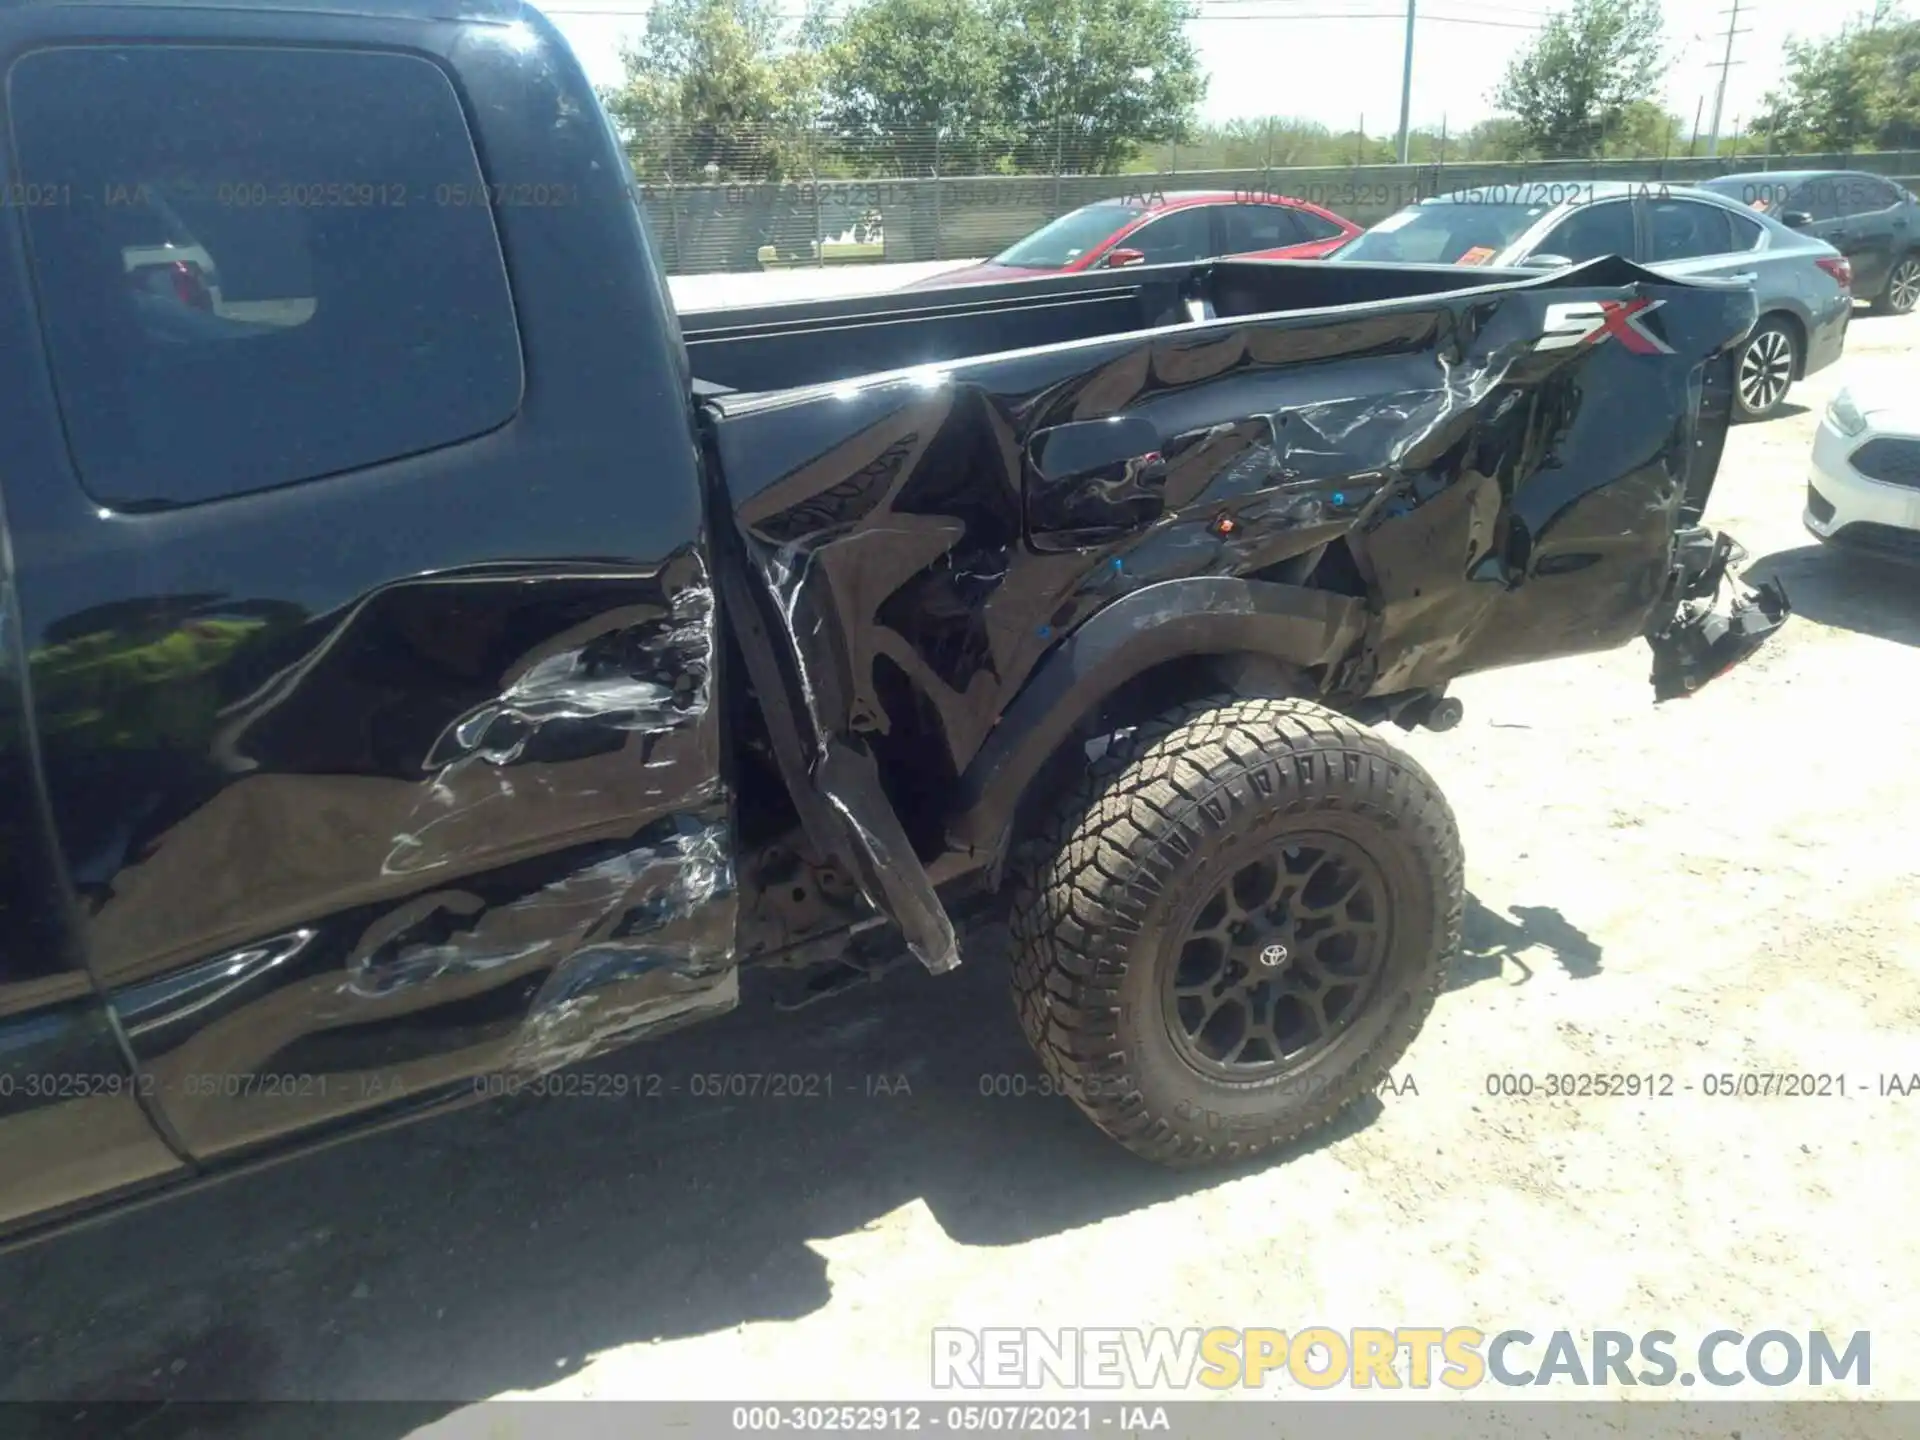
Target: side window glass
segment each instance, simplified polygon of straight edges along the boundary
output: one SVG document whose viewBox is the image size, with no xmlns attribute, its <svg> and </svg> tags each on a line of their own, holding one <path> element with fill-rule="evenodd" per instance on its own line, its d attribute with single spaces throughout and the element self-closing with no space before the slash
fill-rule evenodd
<svg viewBox="0 0 1920 1440">
<path fill-rule="evenodd" d="M 1211 258 L 1213 252 L 1210 224 L 1212 207 L 1196 205 L 1176 210 L 1150 222 L 1123 239 L 1119 247 L 1141 251 L 1148 265 L 1188 262 Z"/>
<path fill-rule="evenodd" d="M 1663 199 L 1649 201 L 1649 264 L 1730 253 L 1733 248 L 1728 212 L 1713 206 L 1685 200 Z"/>
<path fill-rule="evenodd" d="M 1296 225 L 1294 212 L 1282 206 L 1270 204 L 1239 204 L 1225 208 L 1225 247 L 1228 254 L 1282 248 L 1303 242 Z"/>
<path fill-rule="evenodd" d="M 1803 211 L 1811 215 L 1815 222 L 1828 221 L 1840 218 L 1843 212 L 1841 208 L 1842 190 L 1840 182 L 1832 178 L 1824 178 L 1804 183 L 1798 188 L 1784 209 Z"/>
<path fill-rule="evenodd" d="M 24 188 L 65 196 L 67 203 L 23 209 L 55 387 L 82 485 L 101 504 L 140 509 L 213 500 L 367 466 L 467 439 L 502 424 L 519 408 L 523 377 L 517 325 L 486 189 L 458 97 L 443 72 L 420 58 L 384 52 L 154 46 L 58 48 L 23 55 L 8 74 L 12 130 Z"/>
<path fill-rule="evenodd" d="M 1343 234 L 1342 228 L 1323 216 L 1307 211 L 1293 211 L 1292 218 L 1302 231 L 1303 243 L 1331 239 Z"/>
<path fill-rule="evenodd" d="M 1899 193 L 1891 184 L 1874 178 L 1862 177 L 1850 177 L 1842 196 L 1845 213 L 1852 215 L 1876 214 L 1891 208 L 1899 202 Z"/>
<path fill-rule="evenodd" d="M 1584 206 L 1576 210 L 1558 225 L 1533 249 L 1535 253 L 1562 255 L 1577 264 L 1609 255 L 1635 258 L 1635 242 L 1631 203 L 1627 201 L 1608 201 Z"/>
</svg>

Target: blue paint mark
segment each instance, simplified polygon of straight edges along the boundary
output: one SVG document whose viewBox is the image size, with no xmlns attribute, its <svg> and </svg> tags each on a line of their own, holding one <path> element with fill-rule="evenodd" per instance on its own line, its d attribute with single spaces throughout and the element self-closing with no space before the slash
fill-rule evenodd
<svg viewBox="0 0 1920 1440">
<path fill-rule="evenodd" d="M 1113 557 L 1110 562 L 1112 570 L 1118 571 L 1123 568 L 1123 560 L 1119 557 Z"/>
<path fill-rule="evenodd" d="M 1047 625 L 1040 625 L 1037 632 L 1039 638 L 1048 638 L 1051 633 L 1051 627 Z"/>
<path fill-rule="evenodd" d="M 1331 497 L 1332 503 L 1336 505 L 1341 505 L 1345 503 L 1345 492 L 1335 491 Z"/>
</svg>

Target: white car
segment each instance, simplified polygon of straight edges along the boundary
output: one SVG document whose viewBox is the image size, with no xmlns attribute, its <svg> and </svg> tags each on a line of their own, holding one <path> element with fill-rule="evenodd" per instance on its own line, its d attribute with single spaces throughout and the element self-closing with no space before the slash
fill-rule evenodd
<svg viewBox="0 0 1920 1440">
<path fill-rule="evenodd" d="M 1856 390 L 1844 388 L 1831 400 L 1816 435 L 1803 520 L 1808 530 L 1822 540 L 1920 560 L 1920 391 Z"/>
</svg>

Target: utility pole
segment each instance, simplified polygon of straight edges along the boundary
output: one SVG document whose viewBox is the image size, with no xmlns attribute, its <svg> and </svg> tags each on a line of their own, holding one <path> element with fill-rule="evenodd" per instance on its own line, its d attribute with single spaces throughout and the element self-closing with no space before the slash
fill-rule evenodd
<svg viewBox="0 0 1920 1440">
<path fill-rule="evenodd" d="M 1741 0 L 1734 0 L 1731 10 L 1725 12 L 1729 17 L 1724 56 L 1719 65 L 1721 72 L 1716 90 L 1715 104 L 1708 150 L 1709 157 L 1717 156 L 1723 107 L 1730 68 L 1735 63 L 1732 58 L 1734 40 L 1737 35 L 1751 32 L 1736 29 L 1741 7 Z"/>
<path fill-rule="evenodd" d="M 1410 162 L 1410 105 L 1416 22 L 1416 0 L 1407 0 L 1403 79 L 1398 138 L 1398 162 L 1403 166 Z"/>
</svg>

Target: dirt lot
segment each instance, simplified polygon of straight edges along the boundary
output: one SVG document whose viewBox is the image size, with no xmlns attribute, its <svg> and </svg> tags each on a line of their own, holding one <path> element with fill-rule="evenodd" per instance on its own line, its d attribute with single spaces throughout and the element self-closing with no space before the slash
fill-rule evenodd
<svg viewBox="0 0 1920 1440">
<path fill-rule="evenodd" d="M 1456 732 L 1409 740 L 1453 798 L 1469 848 L 1468 953 L 1389 1093 L 1324 1141 L 1250 1173 L 1176 1177 L 1134 1163 L 1057 1099 L 982 1093 L 1037 1073 L 1010 1018 L 998 939 L 976 941 L 961 972 L 938 980 L 914 972 L 790 1018 L 757 1007 L 617 1060 L 621 1069 L 680 1076 L 711 1069 L 833 1076 L 832 1099 L 549 1099 L 503 1103 L 367 1141 L 0 1261 L 0 1398 L 108 1395 L 159 1398 L 386 1397 L 451 1403 L 500 1395 L 878 1398 L 926 1393 L 933 1326 L 1419 1325 L 1676 1331 L 1684 1345 L 1716 1327 L 1873 1332 L 1872 1395 L 1920 1399 L 1920 1231 L 1910 1221 L 1920 1174 L 1920 1099 L 1880 1095 L 1880 1076 L 1920 1073 L 1920 574 L 1821 551 L 1799 527 L 1806 458 L 1820 407 L 1843 378 L 1920 378 L 1920 319 L 1858 321 L 1843 365 L 1795 390 L 1795 414 L 1733 435 L 1711 514 L 1788 585 L 1801 617 L 1758 658 L 1691 701 L 1652 708 L 1643 649 L 1476 678 L 1459 688 L 1468 717 Z M 1570 1071 L 1674 1076 L 1665 1098 L 1533 1100 L 1490 1096 L 1487 1077 Z M 1724 1072 L 1844 1074 L 1846 1097 L 1709 1097 L 1703 1077 Z"/>
</svg>

